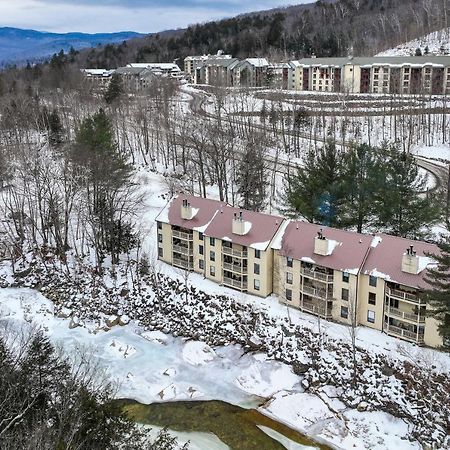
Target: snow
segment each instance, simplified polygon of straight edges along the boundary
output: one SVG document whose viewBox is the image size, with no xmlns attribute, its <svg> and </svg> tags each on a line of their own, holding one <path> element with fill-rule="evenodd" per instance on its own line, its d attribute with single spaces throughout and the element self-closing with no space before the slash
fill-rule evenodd
<svg viewBox="0 0 450 450">
<path fill-rule="evenodd" d="M 371 242 L 371 246 L 372 248 L 376 248 L 377 247 L 380 242 L 381 244 L 382 238 L 381 236 L 374 236 Z"/>
<path fill-rule="evenodd" d="M 433 266 L 437 265 L 436 261 L 432 259 L 433 258 L 419 256 L 419 257 L 418 274 L 427 268 L 427 266 Z"/>
<path fill-rule="evenodd" d="M 331 255 L 336 247 L 340 245 L 342 245 L 343 244 L 339 242 L 331 239 L 327 239 L 327 255 Z"/>
<path fill-rule="evenodd" d="M 449 53 L 450 27 L 436 32 L 434 32 L 419 38 L 400 45 L 396 47 L 379 53 L 375 56 L 413 56 L 417 48 L 421 49 L 423 55 L 427 46 L 430 54 L 438 55 L 442 55 L 441 48 L 443 45 L 444 49 L 444 55 Z"/>
<path fill-rule="evenodd" d="M 194 230 L 200 232 L 200 233 L 204 233 L 205 231 L 214 219 L 215 217 L 219 212 L 220 211 L 216 211 L 210 221 L 206 224 L 204 226 L 196 227 L 193 228 Z"/>
<path fill-rule="evenodd" d="M 441 160 L 450 161 L 450 145 L 443 144 L 441 145 L 427 146 L 421 145 L 412 147 L 411 152 L 412 154 L 426 158 L 433 159 L 437 159 Z"/>
<path fill-rule="evenodd" d="M 313 258 L 307 257 L 301 257 L 301 261 L 312 264 L 316 264 L 315 260 L 311 259 Z"/>
<path fill-rule="evenodd" d="M 282 444 L 286 449 L 291 450 L 302 450 L 310 447 L 297 443 L 287 438 L 281 434 L 269 428 L 262 425 L 258 425 L 258 428 L 262 430 L 266 434 Z"/>
<path fill-rule="evenodd" d="M 271 248 L 275 250 L 280 250 L 282 247 L 282 243 L 285 232 L 288 226 L 291 222 L 290 220 L 284 220 L 279 229 L 273 239 Z"/>
<path fill-rule="evenodd" d="M 182 353 L 183 360 L 194 366 L 203 365 L 213 360 L 217 356 L 212 348 L 206 344 L 202 342 L 194 341 L 189 341 L 184 347 Z"/>
<path fill-rule="evenodd" d="M 252 227 L 252 223 L 247 221 L 245 221 L 244 224 L 244 235 L 248 234 L 250 231 Z"/>
<path fill-rule="evenodd" d="M 370 275 L 375 277 L 382 278 L 386 280 L 391 280 L 390 276 L 384 273 L 379 271 L 375 268 L 374 270 L 368 271 L 365 272 L 366 275 Z"/>
<path fill-rule="evenodd" d="M 265 251 L 269 245 L 270 244 L 270 240 L 268 241 L 256 243 L 251 244 L 250 247 L 257 250 Z"/>
</svg>

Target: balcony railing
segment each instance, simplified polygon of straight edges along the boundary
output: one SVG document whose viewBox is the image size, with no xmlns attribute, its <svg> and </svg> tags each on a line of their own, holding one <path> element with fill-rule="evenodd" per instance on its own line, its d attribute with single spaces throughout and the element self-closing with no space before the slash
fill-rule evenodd
<svg viewBox="0 0 450 450">
<path fill-rule="evenodd" d="M 393 335 L 400 338 L 418 343 L 423 343 L 424 339 L 424 335 L 420 333 L 419 334 L 415 332 L 391 325 L 386 325 L 386 330 L 387 334 Z"/>
<path fill-rule="evenodd" d="M 315 304 L 307 302 L 303 302 L 301 305 L 301 309 L 302 309 L 308 312 L 328 318 L 331 317 L 331 309 L 328 308 L 324 306 L 315 305 Z"/>
<path fill-rule="evenodd" d="M 312 269 L 302 268 L 301 270 L 301 274 L 306 277 L 321 281 L 326 282 L 328 283 L 333 282 L 333 275 L 321 273 L 321 272 L 310 270 Z"/>
<path fill-rule="evenodd" d="M 326 290 L 312 287 L 310 286 L 304 285 L 301 287 L 301 291 L 305 294 L 322 299 L 332 299 L 333 295 L 333 293 Z"/>
<path fill-rule="evenodd" d="M 243 251 L 233 249 L 228 247 L 222 247 L 222 253 L 225 255 L 227 255 L 239 258 L 247 258 L 248 255 L 247 250 L 241 250 Z"/>
<path fill-rule="evenodd" d="M 187 240 L 193 240 L 193 235 L 192 233 L 188 233 L 176 230 L 172 230 L 172 236 L 180 239 Z"/>
<path fill-rule="evenodd" d="M 223 265 L 223 269 L 229 271 L 242 274 L 243 273 L 247 274 L 247 266 L 244 266 L 239 264 L 235 264 L 224 262 Z"/>
<path fill-rule="evenodd" d="M 404 291 L 396 289 L 388 289 L 387 291 L 387 295 L 393 298 L 394 298 L 415 303 L 419 304 L 421 303 L 425 303 L 415 294 L 414 294 Z"/>
<path fill-rule="evenodd" d="M 175 258 L 173 258 L 172 263 L 174 266 L 185 269 L 192 269 L 193 267 L 193 262 L 181 259 Z"/>
<path fill-rule="evenodd" d="M 247 290 L 247 282 L 243 281 L 236 280 L 226 277 L 224 277 L 223 282 L 224 285 L 242 290 Z"/>
<path fill-rule="evenodd" d="M 191 247 L 176 245 L 173 245 L 172 248 L 173 252 L 182 254 L 187 255 L 193 255 L 193 248 Z"/>
<path fill-rule="evenodd" d="M 387 315 L 392 317 L 409 321 L 417 323 L 424 323 L 425 321 L 425 316 L 412 313 L 405 312 L 398 309 L 393 308 L 389 308 L 387 311 Z"/>
</svg>

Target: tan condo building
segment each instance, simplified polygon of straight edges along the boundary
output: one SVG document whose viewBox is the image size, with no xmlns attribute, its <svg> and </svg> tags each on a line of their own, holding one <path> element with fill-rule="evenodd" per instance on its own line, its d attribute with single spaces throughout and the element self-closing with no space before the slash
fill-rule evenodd
<svg viewBox="0 0 450 450">
<path fill-rule="evenodd" d="M 278 216 L 236 209 L 223 202 L 187 195 L 181 195 L 172 199 L 156 218 L 158 234 L 158 259 L 182 270 L 193 271 L 221 285 L 262 297 L 275 294 L 282 303 L 320 317 L 349 325 L 361 325 L 373 328 L 407 341 L 432 347 L 440 347 L 446 344 L 438 333 L 436 320 L 426 315 L 427 304 L 420 294 L 427 285 L 425 281 L 426 268 L 436 263 L 428 255 L 440 252 L 436 245 L 396 237 L 384 234 L 368 235 L 325 227 L 300 221 L 290 221 Z"/>
</svg>

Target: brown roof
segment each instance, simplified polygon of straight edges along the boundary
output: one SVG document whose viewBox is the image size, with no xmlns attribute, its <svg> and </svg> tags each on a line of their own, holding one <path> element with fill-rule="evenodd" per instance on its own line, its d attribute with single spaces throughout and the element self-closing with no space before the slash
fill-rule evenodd
<svg viewBox="0 0 450 450">
<path fill-rule="evenodd" d="M 437 254 L 440 252 L 437 245 L 419 241 L 402 238 L 385 234 L 378 234 L 377 237 L 378 242 L 376 246 L 372 247 L 368 257 L 363 267 L 362 273 L 368 275 L 374 275 L 396 283 L 412 287 L 422 288 L 430 286 L 424 280 L 426 273 L 425 264 L 421 265 L 423 270 L 416 275 L 401 271 L 402 265 L 402 259 L 408 248 L 413 245 L 415 251 L 417 256 L 425 258 L 425 253 Z M 426 263 L 428 260 L 422 260 Z"/>
<path fill-rule="evenodd" d="M 160 213 L 156 218 L 156 221 L 162 222 L 192 230 L 201 231 L 207 236 L 225 240 L 238 244 L 251 247 L 262 250 L 266 249 L 275 235 L 284 219 L 282 217 L 244 210 L 232 207 L 224 202 L 188 195 L 180 194 L 172 199 Z M 243 221 L 251 223 L 248 232 L 244 235 L 232 234 L 232 222 L 235 214 L 239 214 L 242 211 Z M 181 218 L 181 208 L 184 198 L 188 201 L 193 209 L 197 210 L 194 216 L 191 220 L 186 220 Z"/>
<path fill-rule="evenodd" d="M 362 266 L 372 240 L 372 236 L 326 227 L 320 225 L 299 221 L 293 221 L 288 224 L 282 237 L 280 249 L 280 254 L 285 256 L 337 270 L 347 271 L 356 274 Z M 314 247 L 315 239 L 321 229 L 324 237 L 335 242 L 330 242 L 335 247 L 330 255 L 324 256 L 314 253 Z"/>
<path fill-rule="evenodd" d="M 204 231 L 202 228 L 206 227 L 220 209 L 222 207 L 226 205 L 226 203 L 215 200 L 207 199 L 190 195 L 181 194 L 173 198 L 160 213 L 156 218 L 156 221 L 162 222 L 192 230 L 200 227 L 200 231 Z M 181 207 L 184 199 L 185 199 L 190 203 L 193 208 L 198 210 L 195 215 L 191 220 L 186 220 L 181 218 Z"/>
<path fill-rule="evenodd" d="M 245 246 L 254 248 L 260 250 L 266 250 L 272 240 L 280 227 L 284 219 L 282 217 L 244 210 L 226 206 L 215 216 L 205 231 L 205 235 L 228 241 Z M 232 226 L 234 214 L 238 214 L 242 211 L 242 217 L 244 221 L 250 223 L 249 230 L 245 235 L 232 234 Z"/>
</svg>

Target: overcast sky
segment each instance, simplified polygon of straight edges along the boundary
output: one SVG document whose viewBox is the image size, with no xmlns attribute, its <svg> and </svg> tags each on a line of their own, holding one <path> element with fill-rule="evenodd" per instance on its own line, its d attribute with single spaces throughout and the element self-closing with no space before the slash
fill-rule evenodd
<svg viewBox="0 0 450 450">
<path fill-rule="evenodd" d="M 85 32 L 104 32 L 125 31 L 152 32 L 175 28 L 181 28 L 190 24 L 232 16 L 240 13 L 308 2 L 313 0 L 157 0 L 0 0 L 0 26 L 6 26 L 56 32 L 80 31 Z"/>
</svg>

